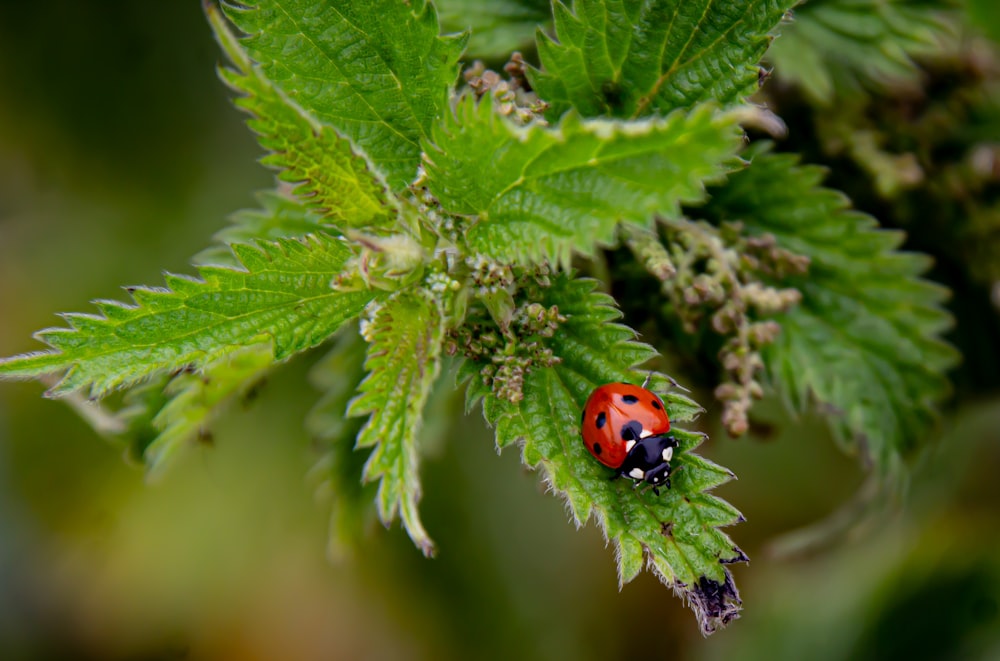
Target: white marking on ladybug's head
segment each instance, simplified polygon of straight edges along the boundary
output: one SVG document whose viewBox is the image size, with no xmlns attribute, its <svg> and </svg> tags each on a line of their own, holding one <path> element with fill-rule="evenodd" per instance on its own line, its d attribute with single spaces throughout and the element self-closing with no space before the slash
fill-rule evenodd
<svg viewBox="0 0 1000 661">
<path fill-rule="evenodd" d="M 653 435 L 653 433 L 651 430 L 643 429 L 640 433 L 639 437 L 642 439 L 646 438 Z"/>
<path fill-rule="evenodd" d="M 671 460 L 673 456 L 673 447 L 666 447 L 662 452 L 662 457 L 663 461 L 667 462 Z"/>
<path fill-rule="evenodd" d="M 656 483 L 660 481 L 660 476 L 658 475 L 656 476 L 654 476 L 652 480 L 653 483 Z"/>
<path fill-rule="evenodd" d="M 645 472 L 640 468 L 636 467 L 629 472 L 629 476 L 634 479 L 638 480 L 642 480 L 645 476 Z"/>
<path fill-rule="evenodd" d="M 632 448 L 635 446 L 636 442 L 635 440 L 628 440 L 625 444 L 626 452 L 631 452 Z"/>
</svg>

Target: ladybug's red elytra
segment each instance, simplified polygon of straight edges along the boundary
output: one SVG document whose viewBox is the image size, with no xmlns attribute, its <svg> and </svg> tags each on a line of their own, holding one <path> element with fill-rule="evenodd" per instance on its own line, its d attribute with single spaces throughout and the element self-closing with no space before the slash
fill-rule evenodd
<svg viewBox="0 0 1000 661">
<path fill-rule="evenodd" d="M 617 471 L 612 479 L 626 477 L 641 483 L 651 484 L 655 493 L 659 493 L 658 487 L 670 488 L 670 461 L 678 444 L 670 430 L 670 422 L 660 397 L 646 388 L 625 383 L 609 383 L 596 388 L 589 397 L 584 408 L 581 422 L 583 442 L 588 451 L 602 464 Z"/>
</svg>

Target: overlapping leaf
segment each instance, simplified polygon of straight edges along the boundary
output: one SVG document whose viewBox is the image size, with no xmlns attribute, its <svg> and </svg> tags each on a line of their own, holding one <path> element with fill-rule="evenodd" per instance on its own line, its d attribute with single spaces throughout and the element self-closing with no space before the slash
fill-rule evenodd
<svg viewBox="0 0 1000 661">
<path fill-rule="evenodd" d="M 407 291 L 386 300 L 374 314 L 364 332 L 370 343 L 366 365 L 369 375 L 361 384 L 358 397 L 351 403 L 348 413 L 353 416 L 370 415 L 357 440 L 357 448 L 374 448 L 363 471 L 365 481 L 380 480 L 377 503 L 380 518 L 388 525 L 398 512 L 410 537 L 427 556 L 434 553 L 433 543 L 420 521 L 417 507 L 421 494 L 418 472 L 417 440 L 422 421 L 423 409 L 440 368 L 441 347 L 444 333 L 443 317 L 435 301 L 419 293 Z"/>
<path fill-rule="evenodd" d="M 579 436 L 579 412 L 591 390 L 602 383 L 642 379 L 629 369 L 655 356 L 653 349 L 635 341 L 635 332 L 614 322 L 620 315 L 609 297 L 593 292 L 594 283 L 558 276 L 541 301 L 545 306 L 556 305 L 566 319 L 548 343 L 561 361 L 554 369 L 534 369 L 525 376 L 522 403 L 515 405 L 495 397 L 477 376 L 479 366 L 468 361 L 462 371 L 469 378 L 469 400 L 482 399 L 486 418 L 495 428 L 498 447 L 520 443 L 525 464 L 541 469 L 552 488 L 567 499 L 579 526 L 594 517 L 616 549 L 620 581 L 624 584 L 634 578 L 646 562 L 658 576 L 689 602 L 707 634 L 737 616 L 741 605 L 726 564 L 747 558 L 719 528 L 743 520 L 736 508 L 705 492 L 733 478 L 731 473 L 691 452 L 703 440 L 701 435 L 674 429 L 680 445 L 672 487 L 658 495 L 633 489 L 625 480 L 610 481 L 610 473 L 589 455 Z M 690 399 L 670 393 L 664 399 L 673 422 L 689 420 L 698 409 Z"/>
<path fill-rule="evenodd" d="M 436 5 L 440 13 L 442 27 L 449 32 L 470 31 L 467 54 L 467 59 L 477 58 L 506 59 L 513 52 L 530 46 L 537 28 L 551 19 L 550 0 L 493 0 L 486 2 L 479 0 L 437 0 Z"/>
<path fill-rule="evenodd" d="M 318 211 L 325 222 L 342 227 L 362 227 L 388 225 L 394 220 L 384 183 L 378 179 L 365 159 L 353 151 L 349 140 L 337 134 L 331 126 L 322 124 L 282 93 L 247 57 L 219 12 L 210 4 L 208 13 L 217 37 L 236 69 L 220 69 L 220 76 L 236 91 L 244 95 L 236 100 L 236 105 L 254 116 L 248 124 L 258 134 L 261 144 L 271 152 L 262 162 L 280 169 L 279 178 L 295 184 L 295 191 L 304 198 L 310 208 Z"/>
<path fill-rule="evenodd" d="M 782 29 L 782 34 L 767 55 L 782 79 L 797 82 L 816 102 L 831 104 L 837 95 L 857 91 L 861 85 L 877 87 L 893 81 L 910 79 L 918 74 L 912 58 L 938 49 L 951 30 L 948 20 L 948 11 L 954 4 L 947 1 L 912 2 L 907 0 L 810 0 L 795 9 L 795 20 Z"/>
<path fill-rule="evenodd" d="M 416 177 L 421 139 L 428 137 L 433 122 L 447 111 L 449 90 L 457 77 L 459 58 L 465 43 L 465 37 L 440 37 L 435 7 L 424 0 L 343 0 L 321 3 L 310 0 L 257 0 L 244 5 L 226 4 L 225 11 L 234 24 L 249 35 L 242 43 L 270 80 L 310 115 L 350 139 L 384 175 L 391 189 L 400 190 Z"/>
<path fill-rule="evenodd" d="M 831 416 L 833 431 L 846 448 L 864 453 L 884 469 L 890 468 L 900 456 L 924 438 L 935 417 L 935 405 L 949 389 L 945 372 L 957 359 L 954 350 L 939 338 L 952 321 L 939 305 L 948 292 L 919 277 L 930 264 L 923 255 L 896 251 L 902 234 L 878 229 L 873 218 L 850 210 L 843 194 L 821 187 L 822 168 L 798 165 L 793 155 L 762 154 L 742 172 L 732 175 L 726 185 L 712 191 L 712 200 L 704 211 L 715 220 L 742 220 L 750 233 L 772 233 L 782 247 L 811 259 L 809 274 L 784 283 L 802 290 L 802 303 L 781 318 L 782 333 L 763 355 L 771 377 L 796 410 L 815 398 Z"/>
<path fill-rule="evenodd" d="M 675 108 L 685 108 L 710 100 L 725 105 L 738 103 L 758 88 L 758 65 L 783 15 L 798 0 L 747 0 L 740 2 L 707 0 L 573 0 L 572 9 L 560 0 L 553 3 L 555 18 L 555 39 L 539 33 L 538 42 L 541 70 L 529 70 L 529 78 L 540 97 L 550 103 L 549 118 L 558 118 L 571 106 L 585 116 L 641 117 L 653 113 L 665 114 Z"/>
<path fill-rule="evenodd" d="M 428 145 L 428 186 L 447 211 L 477 218 L 464 236 L 470 250 L 503 260 L 528 257 L 567 264 L 573 251 L 591 256 L 598 246 L 611 244 L 619 220 L 649 227 L 655 214 L 670 216 L 678 213 L 680 203 L 701 201 L 705 182 L 721 178 L 740 144 L 739 131 L 731 117 L 708 105 L 662 118 L 627 123 L 616 120 L 581 120 L 573 114 L 563 119 L 557 127 L 516 126 L 493 111 L 487 96 L 477 104 L 468 96 L 459 103 L 455 115 L 433 134 L 433 145 Z"/>
<path fill-rule="evenodd" d="M 198 270 L 202 279 L 170 274 L 166 275 L 167 288 L 128 287 L 136 305 L 112 301 L 97 301 L 101 314 L 64 314 L 71 327 L 43 330 L 35 335 L 54 350 L 22 355 L 0 361 L 0 378 L 26 378 L 66 371 L 61 381 L 49 391 L 55 396 L 88 387 L 92 396 L 99 397 L 118 386 L 131 385 L 158 372 L 207 365 L 239 347 L 266 341 L 271 343 L 274 359 L 279 361 L 326 340 L 345 320 L 355 317 L 375 295 L 368 291 L 346 292 L 332 290 L 331 279 L 341 274 L 352 251 L 342 240 L 320 234 L 301 240 L 284 240 L 252 246 L 239 244 L 232 247 L 244 270 L 206 265 Z"/>
</svg>

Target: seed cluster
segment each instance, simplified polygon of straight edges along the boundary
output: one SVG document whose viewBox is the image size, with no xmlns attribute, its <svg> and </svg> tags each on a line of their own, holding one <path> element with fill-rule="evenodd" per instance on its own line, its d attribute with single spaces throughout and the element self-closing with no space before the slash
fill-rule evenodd
<svg viewBox="0 0 1000 661">
<path fill-rule="evenodd" d="M 495 107 L 500 113 L 522 124 L 533 122 L 546 123 L 542 115 L 548 106 L 533 93 L 525 75 L 525 62 L 520 52 L 514 52 L 504 69 L 509 78 L 504 78 L 497 72 L 487 69 L 482 61 L 476 61 L 462 73 L 469 88 L 480 98 L 489 93 L 495 103 Z"/>
<path fill-rule="evenodd" d="M 466 323 L 451 332 L 444 350 L 450 355 L 460 354 L 470 360 L 483 364 L 479 376 L 497 397 L 517 404 L 523 399 L 524 378 L 532 369 L 552 367 L 560 361 L 546 342 L 566 319 L 555 305 L 546 306 L 536 301 L 541 289 L 549 285 L 549 268 L 545 266 L 530 269 L 496 262 L 478 254 L 466 260 L 470 273 L 469 279 L 479 300 L 470 306 Z M 483 302 L 484 298 L 502 292 L 508 294 L 512 305 L 508 319 L 496 319 Z"/>
<path fill-rule="evenodd" d="M 724 405 L 722 421 L 730 435 L 739 436 L 749 430 L 748 414 L 753 400 L 763 397 L 763 390 L 758 378 L 764 366 L 761 354 L 763 347 L 775 340 L 781 328 L 778 323 L 765 317 L 788 310 L 801 300 L 801 292 L 793 288 L 781 288 L 767 284 L 761 280 L 779 281 L 791 276 L 803 274 L 808 269 L 809 259 L 780 248 L 772 235 L 744 236 L 742 224 L 731 223 L 716 227 L 700 222 L 673 220 L 667 222 L 664 242 L 651 232 L 629 234 L 628 243 L 633 252 L 651 273 L 661 280 L 662 288 L 686 333 L 694 334 L 704 327 L 726 339 L 718 354 L 724 374 L 714 394 Z"/>
<path fill-rule="evenodd" d="M 455 245 L 461 244 L 463 234 L 474 217 L 457 215 L 446 212 L 442 207 L 439 201 L 428 189 L 426 185 L 426 171 L 420 167 L 417 178 L 410 187 L 408 202 L 410 206 L 415 212 L 415 216 L 435 233 Z"/>
</svg>

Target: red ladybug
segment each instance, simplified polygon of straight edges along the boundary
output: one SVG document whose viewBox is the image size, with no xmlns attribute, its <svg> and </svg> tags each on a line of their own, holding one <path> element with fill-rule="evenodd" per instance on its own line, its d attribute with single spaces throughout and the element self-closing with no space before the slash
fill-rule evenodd
<svg viewBox="0 0 1000 661">
<path fill-rule="evenodd" d="M 660 397 L 643 387 L 622 383 L 611 383 L 596 388 L 588 398 L 581 420 L 583 442 L 588 451 L 601 463 L 617 471 L 613 478 L 624 477 L 653 485 L 654 493 L 659 493 L 658 486 L 670 487 L 671 458 L 678 443 L 670 431 L 670 422 Z"/>
</svg>

